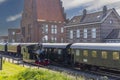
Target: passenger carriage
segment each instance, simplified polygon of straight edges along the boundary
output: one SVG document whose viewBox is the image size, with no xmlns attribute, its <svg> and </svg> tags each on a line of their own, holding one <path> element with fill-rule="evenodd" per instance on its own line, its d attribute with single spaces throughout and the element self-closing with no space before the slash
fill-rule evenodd
<svg viewBox="0 0 120 80">
<path fill-rule="evenodd" d="M 75 64 L 79 67 L 85 69 L 85 68 L 88 69 L 94 68 L 95 69 L 100 68 L 115 69 L 120 69 L 120 43 L 75 43 L 71 46 L 71 50 L 74 55 L 74 64 Z"/>
<path fill-rule="evenodd" d="M 4 52 L 5 50 L 5 43 L 0 43 L 0 52 Z"/>
</svg>

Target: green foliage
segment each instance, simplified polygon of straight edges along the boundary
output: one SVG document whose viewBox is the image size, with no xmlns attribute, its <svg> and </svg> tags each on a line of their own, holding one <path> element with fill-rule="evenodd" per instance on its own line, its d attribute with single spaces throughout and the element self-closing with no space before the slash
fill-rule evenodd
<svg viewBox="0 0 120 80">
<path fill-rule="evenodd" d="M 60 80 L 69 80 L 71 79 L 67 79 L 67 77 L 62 74 L 60 74 L 60 73 L 46 70 L 30 69 L 26 69 L 25 71 L 18 74 L 17 77 L 18 80 L 57 80 L 55 79 Z"/>
<path fill-rule="evenodd" d="M 24 68 L 24 67 L 13 64 L 6 62 L 5 61 L 3 65 L 3 69 L 4 70 L 0 71 L 0 80 L 74 80 L 76 79 L 72 79 L 74 78 L 64 73 L 62 73 L 58 72 L 45 69 L 36 69 Z M 80 80 L 82 79 L 78 79 L 76 80 Z"/>
</svg>

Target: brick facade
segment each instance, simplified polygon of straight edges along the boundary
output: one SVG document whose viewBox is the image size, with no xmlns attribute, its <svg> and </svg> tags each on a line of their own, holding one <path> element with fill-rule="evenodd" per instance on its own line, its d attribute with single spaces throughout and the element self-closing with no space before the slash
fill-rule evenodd
<svg viewBox="0 0 120 80">
<path fill-rule="evenodd" d="M 67 42 L 73 43 L 80 42 L 78 43 L 83 42 L 89 43 L 88 42 L 92 43 L 101 42 L 105 42 L 106 38 L 111 32 L 114 29 L 120 29 L 120 18 L 118 14 L 115 9 L 106 10 L 106 8 L 104 12 L 104 8 L 103 11 L 92 13 L 87 14 L 86 11 L 82 13 L 84 14 L 82 15 L 73 17 L 68 23 L 65 27 L 66 29 L 66 38 Z M 77 33 L 77 30 L 80 30 L 80 34 L 79 32 L 80 37 L 78 38 L 76 37 Z M 85 34 L 84 29 L 86 29 L 87 38 L 84 38 L 85 35 L 83 34 Z M 73 38 L 70 38 L 70 36 L 72 36 L 73 34 Z M 96 37 L 91 37 L 94 36 Z"/>
<path fill-rule="evenodd" d="M 8 42 L 14 42 L 12 43 L 17 42 L 21 42 L 21 34 L 20 29 L 17 29 L 13 28 L 15 29 L 11 28 L 9 29 L 8 30 Z"/>
<path fill-rule="evenodd" d="M 0 36 L 0 42 L 6 43 L 7 41 L 8 43 L 8 36 Z"/>
<path fill-rule="evenodd" d="M 59 0 L 23 0 L 25 1 L 24 4 L 24 10 L 22 16 L 21 24 L 22 36 L 22 41 L 25 42 L 63 42 L 67 41 L 65 39 L 65 29 L 63 33 L 61 33 L 61 28 L 64 27 L 66 20 L 66 16 L 64 12 L 64 8 L 62 6 L 62 2 Z M 56 30 L 54 29 L 56 32 L 55 34 L 51 33 L 53 29 L 52 28 L 52 26 L 54 26 L 53 28 L 56 28 Z M 46 34 L 44 31 L 44 30 L 48 31 Z"/>
</svg>

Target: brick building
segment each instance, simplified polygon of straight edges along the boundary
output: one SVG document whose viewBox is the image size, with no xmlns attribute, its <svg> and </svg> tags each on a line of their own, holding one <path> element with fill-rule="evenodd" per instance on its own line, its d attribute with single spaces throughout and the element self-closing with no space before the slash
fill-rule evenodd
<svg viewBox="0 0 120 80">
<path fill-rule="evenodd" d="M 120 36 L 115 36 L 117 37 L 116 38 L 112 37 L 114 36 L 118 34 L 119 34 L 120 26 L 120 18 L 118 14 L 115 9 L 109 9 L 108 11 L 106 6 L 104 6 L 103 9 L 103 11 L 101 11 L 93 13 L 87 13 L 87 9 L 83 10 L 83 15 L 78 16 L 74 16 L 68 23 L 65 27 L 66 29 L 66 38 L 67 42 L 73 43 L 74 42 L 110 42 L 112 40 L 118 40 L 118 37 L 120 37 Z M 116 29 L 117 31 L 117 32 L 115 31 Z"/>
<path fill-rule="evenodd" d="M 8 42 L 8 36 L 0 36 L 0 43 L 3 42 L 3 43 L 6 42 L 4 43 Z"/>
<path fill-rule="evenodd" d="M 11 29 L 8 29 L 8 42 L 21 42 L 21 34 L 20 29 L 13 28 L 9 28 Z"/>
<path fill-rule="evenodd" d="M 22 41 L 25 42 L 65 42 L 65 34 L 64 25 L 66 21 L 66 14 L 64 12 L 64 8 L 62 6 L 62 2 L 59 0 L 24 0 L 24 8 L 22 16 L 21 25 L 22 37 Z"/>
</svg>

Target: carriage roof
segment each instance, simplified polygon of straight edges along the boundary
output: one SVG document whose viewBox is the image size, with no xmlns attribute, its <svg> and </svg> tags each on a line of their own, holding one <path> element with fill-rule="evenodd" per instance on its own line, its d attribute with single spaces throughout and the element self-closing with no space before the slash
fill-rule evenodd
<svg viewBox="0 0 120 80">
<path fill-rule="evenodd" d="M 76 49 L 89 49 L 102 50 L 120 50 L 120 43 L 73 43 L 75 44 L 71 45 L 71 48 Z"/>
<path fill-rule="evenodd" d="M 68 44 L 69 46 L 69 43 L 43 43 L 43 45 L 42 43 L 43 47 L 48 48 L 66 48 Z"/>
</svg>

